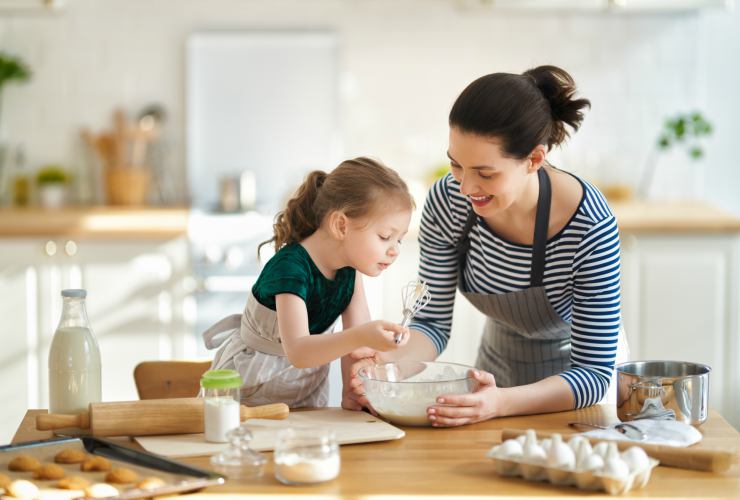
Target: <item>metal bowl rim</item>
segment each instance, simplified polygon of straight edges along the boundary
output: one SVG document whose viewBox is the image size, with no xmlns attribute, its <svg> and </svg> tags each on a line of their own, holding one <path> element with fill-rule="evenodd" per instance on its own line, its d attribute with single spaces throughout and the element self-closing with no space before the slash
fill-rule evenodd
<svg viewBox="0 0 740 500">
<path fill-rule="evenodd" d="M 618 375 L 626 375 L 635 377 L 654 378 L 679 379 L 683 378 L 708 376 L 712 369 L 709 365 L 703 363 L 675 360 L 634 360 L 621 363 L 615 366 L 615 372 Z M 629 365 L 644 364 L 651 364 L 654 363 L 669 363 L 691 365 L 704 370 L 704 373 L 699 373 L 695 374 L 670 376 L 666 375 L 646 375 L 625 371 L 623 368 Z"/>
</svg>

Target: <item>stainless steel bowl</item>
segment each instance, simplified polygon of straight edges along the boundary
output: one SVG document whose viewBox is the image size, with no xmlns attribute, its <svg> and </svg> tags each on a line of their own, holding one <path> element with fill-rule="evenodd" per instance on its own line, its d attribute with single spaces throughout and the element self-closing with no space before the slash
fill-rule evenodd
<svg viewBox="0 0 740 500">
<path fill-rule="evenodd" d="M 358 374 L 363 383 L 368 400 L 380 416 L 392 423 L 410 426 L 430 426 L 431 422 L 427 419 L 427 408 L 435 404 L 438 396 L 448 394 L 466 394 L 472 392 L 476 384 L 470 373 L 473 367 L 453 363 L 410 361 L 399 361 L 394 363 L 375 364 L 361 369 Z"/>
<path fill-rule="evenodd" d="M 643 418 L 672 418 L 696 426 L 700 425 L 706 421 L 708 414 L 709 375 L 711 368 L 705 364 L 677 361 L 634 361 L 617 365 L 617 414 L 621 422 Z"/>
</svg>

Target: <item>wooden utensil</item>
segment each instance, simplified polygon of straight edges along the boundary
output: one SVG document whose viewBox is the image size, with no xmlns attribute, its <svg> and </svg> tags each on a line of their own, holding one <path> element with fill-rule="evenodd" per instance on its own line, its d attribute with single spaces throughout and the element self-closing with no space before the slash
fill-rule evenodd
<svg viewBox="0 0 740 500">
<path fill-rule="evenodd" d="M 67 428 L 90 429 L 93 436 L 135 436 L 198 433 L 204 432 L 204 404 L 202 398 L 174 398 L 172 399 L 157 399 L 121 402 L 109 402 L 91 403 L 88 410 L 75 415 L 53 414 L 40 415 L 36 417 L 36 430 L 51 430 Z M 284 402 L 254 407 L 240 406 L 241 421 L 254 418 L 275 419 L 285 419 L 290 411 Z"/>
<path fill-rule="evenodd" d="M 695 470 L 717 472 L 725 472 L 737 461 L 738 457 L 736 453 L 724 450 L 713 450 L 697 448 L 683 448 L 661 445 L 648 444 L 629 441 L 608 441 L 616 443 L 618 449 L 623 450 L 635 446 L 642 448 L 648 455 L 660 461 L 660 465 Z M 502 441 L 515 438 L 526 433 L 525 430 L 505 428 L 502 432 Z M 548 438 L 554 433 L 537 431 L 537 439 Z M 609 440 L 588 438 L 591 444 Z"/>
</svg>

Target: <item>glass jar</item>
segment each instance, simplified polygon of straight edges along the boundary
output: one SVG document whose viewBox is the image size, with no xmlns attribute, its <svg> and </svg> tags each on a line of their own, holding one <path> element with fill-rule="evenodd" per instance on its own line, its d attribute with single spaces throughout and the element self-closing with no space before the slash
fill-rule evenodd
<svg viewBox="0 0 740 500">
<path fill-rule="evenodd" d="M 89 324 L 86 309 L 86 289 L 66 289 L 61 292 L 63 303 L 61 317 L 51 343 L 48 360 L 49 376 L 49 409 L 51 413 L 74 414 L 89 410 L 89 403 L 100 402 L 102 398 L 101 375 L 101 361 L 99 347 Z"/>
<path fill-rule="evenodd" d="M 208 370 L 202 377 L 200 383 L 202 388 L 201 393 L 204 399 L 204 431 L 206 441 L 219 443 L 228 442 L 227 432 L 240 426 L 240 389 L 242 382 L 237 370 Z"/>
<path fill-rule="evenodd" d="M 274 451 L 275 477 L 284 484 L 295 485 L 317 483 L 331 480 L 337 477 L 340 471 L 340 458 L 339 449 L 335 435 L 332 431 L 318 428 L 290 428 L 282 430 L 278 433 L 276 446 Z"/>
</svg>

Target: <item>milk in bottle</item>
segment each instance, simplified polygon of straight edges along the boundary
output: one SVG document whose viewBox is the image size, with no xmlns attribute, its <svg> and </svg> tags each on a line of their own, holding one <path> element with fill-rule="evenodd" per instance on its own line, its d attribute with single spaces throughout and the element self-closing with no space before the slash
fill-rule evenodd
<svg viewBox="0 0 740 500">
<path fill-rule="evenodd" d="M 63 307 L 60 321 L 52 341 L 48 359 L 49 371 L 49 412 L 54 413 L 73 414 L 88 410 L 89 402 L 101 402 L 101 364 L 99 348 L 89 324 L 85 305 L 86 289 L 67 289 L 62 291 Z"/>
</svg>

